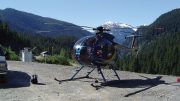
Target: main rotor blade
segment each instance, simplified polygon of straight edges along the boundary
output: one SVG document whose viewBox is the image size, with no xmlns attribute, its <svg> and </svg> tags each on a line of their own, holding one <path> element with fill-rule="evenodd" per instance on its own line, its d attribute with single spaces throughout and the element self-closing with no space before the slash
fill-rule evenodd
<svg viewBox="0 0 180 101">
<path fill-rule="evenodd" d="M 89 28 L 93 29 L 95 27 L 83 26 L 79 26 L 85 28 Z"/>
</svg>

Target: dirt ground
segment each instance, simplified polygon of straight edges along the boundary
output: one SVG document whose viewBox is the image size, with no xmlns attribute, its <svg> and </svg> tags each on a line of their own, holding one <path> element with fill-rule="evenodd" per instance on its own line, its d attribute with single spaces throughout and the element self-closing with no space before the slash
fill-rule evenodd
<svg viewBox="0 0 180 101">
<path fill-rule="evenodd" d="M 105 76 L 109 82 L 113 82 L 113 84 L 103 87 L 105 86 L 99 87 L 101 88 L 97 90 L 90 85 L 95 82 L 95 79 L 80 79 L 73 81 L 64 82 L 60 84 L 53 79 L 56 78 L 60 80 L 70 78 L 78 67 L 70 66 L 55 65 L 36 63 L 26 63 L 14 61 L 8 61 L 8 65 L 9 71 L 6 83 L 0 83 L 0 101 L 180 101 L 180 83 L 177 83 L 176 80 L 177 77 L 173 76 L 161 75 L 156 75 L 144 74 L 129 72 L 121 71 L 117 71 L 119 76 L 121 80 L 117 82 L 117 78 L 114 75 L 114 71 L 104 69 L 103 71 Z M 38 74 L 38 84 L 31 84 L 31 78 L 33 74 Z M 77 77 L 85 76 L 87 72 L 93 69 L 87 67 L 80 72 Z M 98 74 L 96 70 L 89 77 L 97 78 L 101 83 L 102 77 Z"/>
</svg>

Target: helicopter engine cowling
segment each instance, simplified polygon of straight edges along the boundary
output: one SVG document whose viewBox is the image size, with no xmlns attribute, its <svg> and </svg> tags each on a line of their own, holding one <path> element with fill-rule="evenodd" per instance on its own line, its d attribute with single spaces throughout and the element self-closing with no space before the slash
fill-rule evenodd
<svg viewBox="0 0 180 101">
<path fill-rule="evenodd" d="M 115 61 L 116 54 L 116 50 L 114 45 L 113 42 L 112 42 L 106 38 L 102 37 L 98 37 L 94 35 L 95 36 L 90 36 L 84 37 L 77 41 L 74 46 L 73 49 L 73 56 L 77 62 L 81 64 L 82 65 L 90 66 L 91 65 L 100 65 L 100 66 L 104 65 L 113 64 Z"/>
</svg>

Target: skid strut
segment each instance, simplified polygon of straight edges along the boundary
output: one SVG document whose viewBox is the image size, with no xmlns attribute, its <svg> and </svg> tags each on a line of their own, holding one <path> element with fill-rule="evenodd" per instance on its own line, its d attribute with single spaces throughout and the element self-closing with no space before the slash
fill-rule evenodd
<svg viewBox="0 0 180 101">
<path fill-rule="evenodd" d="M 87 75 L 82 77 L 75 78 L 75 77 L 84 67 L 85 66 L 81 66 L 80 68 L 76 70 L 76 72 L 71 78 L 62 80 L 59 80 L 55 78 L 55 80 L 59 82 L 60 83 L 67 81 L 71 81 L 79 79 L 87 78 L 91 78 L 89 76 L 95 69 L 96 68 L 97 68 L 99 75 L 100 73 L 102 77 L 104 82 L 100 84 L 102 85 L 100 86 L 104 86 L 109 85 L 109 84 L 106 79 L 102 71 L 102 70 L 101 66 L 96 66 L 98 67 L 94 66 L 93 65 L 93 69 L 91 71 L 87 72 Z M 120 79 L 120 77 L 119 77 L 117 72 L 116 71 L 115 67 L 113 65 L 109 65 L 110 69 L 112 69 L 114 71 L 115 75 L 118 79 L 119 81 Z M 91 85 L 96 88 L 96 87 L 97 86 L 92 83 Z"/>
<path fill-rule="evenodd" d="M 115 75 L 118 79 L 119 81 L 120 79 L 120 78 L 117 73 L 116 70 L 116 68 L 112 65 L 110 65 L 110 68 L 114 71 Z"/>
<path fill-rule="evenodd" d="M 101 74 L 102 77 L 104 82 L 100 84 L 100 85 L 96 83 L 96 82 L 91 84 L 92 88 L 93 87 L 97 90 L 106 86 L 111 85 L 116 83 L 116 82 L 112 82 L 106 81 L 106 80 L 102 71 L 102 69 L 99 65 L 97 68 L 98 69 L 98 73 Z M 120 82 L 120 77 L 118 75 L 116 71 L 116 69 L 113 65 L 109 65 L 109 68 L 113 70 L 115 74 L 115 75 L 118 79 Z M 119 82 L 117 82 L 117 83 L 118 83 Z"/>
<path fill-rule="evenodd" d="M 98 73 L 100 73 L 104 81 L 105 84 L 106 82 L 106 80 L 102 71 L 100 66 L 98 66 L 97 69 L 98 69 Z"/>
<path fill-rule="evenodd" d="M 101 75 L 103 79 L 104 83 L 108 83 L 107 82 L 104 75 L 102 71 L 102 69 L 99 65 L 97 68 L 98 69 L 98 73 L 101 74 Z M 113 65 L 109 65 L 110 69 L 112 69 L 114 71 L 115 75 L 118 79 L 119 81 L 120 79 L 120 78 L 117 73 L 115 67 Z"/>
<path fill-rule="evenodd" d="M 62 80 L 59 80 L 56 78 L 53 79 L 57 81 L 60 83 L 67 81 L 71 81 L 79 79 L 87 78 L 91 78 L 89 76 L 95 69 L 95 67 L 93 67 L 93 69 L 91 71 L 87 72 L 87 75 L 82 77 L 75 78 L 75 77 L 84 67 L 85 66 L 81 66 L 77 71 L 76 69 L 76 72 L 71 78 Z"/>
<path fill-rule="evenodd" d="M 70 78 L 71 80 L 75 78 L 74 77 L 85 67 L 83 66 L 81 66 L 81 68 L 75 71 L 77 72 Z"/>
</svg>

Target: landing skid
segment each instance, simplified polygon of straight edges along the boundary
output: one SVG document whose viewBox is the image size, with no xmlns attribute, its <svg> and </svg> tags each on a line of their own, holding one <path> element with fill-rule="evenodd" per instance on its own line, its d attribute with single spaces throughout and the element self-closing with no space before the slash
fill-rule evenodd
<svg viewBox="0 0 180 101">
<path fill-rule="evenodd" d="M 105 88 L 103 87 L 114 85 L 120 83 L 120 80 L 115 80 L 111 81 L 107 81 L 106 83 L 92 83 L 91 86 L 95 88 L 97 90 L 101 89 L 99 88 Z"/>
<path fill-rule="evenodd" d="M 95 70 L 95 66 L 90 72 L 87 72 L 87 75 L 82 77 L 75 78 L 75 77 L 84 67 L 85 66 L 81 66 L 77 71 L 76 69 L 76 73 L 69 79 L 59 80 L 56 78 L 53 79 L 59 82 L 59 84 L 60 84 L 67 81 L 72 81 L 80 79 L 88 78 L 92 79 L 94 79 L 88 76 Z"/>
<path fill-rule="evenodd" d="M 90 79 L 94 79 L 94 78 L 87 76 L 83 76 L 85 77 L 81 77 L 70 79 L 68 79 L 60 80 L 56 78 L 54 78 L 54 80 L 59 82 L 59 84 L 60 84 L 67 81 L 73 81 L 86 78 Z"/>
<path fill-rule="evenodd" d="M 82 77 L 75 78 L 75 77 L 84 67 L 85 66 L 81 66 L 77 71 L 76 69 L 76 73 L 69 79 L 59 80 L 56 78 L 54 78 L 54 80 L 59 82 L 59 84 L 64 83 L 62 82 L 72 81 L 80 79 L 88 78 L 89 79 L 95 79 L 91 77 L 88 76 L 96 69 L 94 68 L 97 68 L 99 75 L 100 73 L 102 77 L 104 82 L 102 83 L 99 84 L 101 85 L 97 85 L 98 81 L 96 78 L 95 83 L 97 84 L 93 84 L 92 82 L 91 86 L 96 88 L 97 91 L 98 89 L 103 87 L 109 85 L 110 83 L 106 81 L 104 74 L 103 74 L 101 66 L 96 66 L 98 67 L 93 66 L 93 69 L 89 72 L 87 72 L 87 75 Z M 120 77 L 118 75 L 114 66 L 110 65 L 109 64 L 109 68 L 113 70 L 115 74 L 115 75 L 118 79 L 118 81 L 120 81 Z"/>
</svg>

